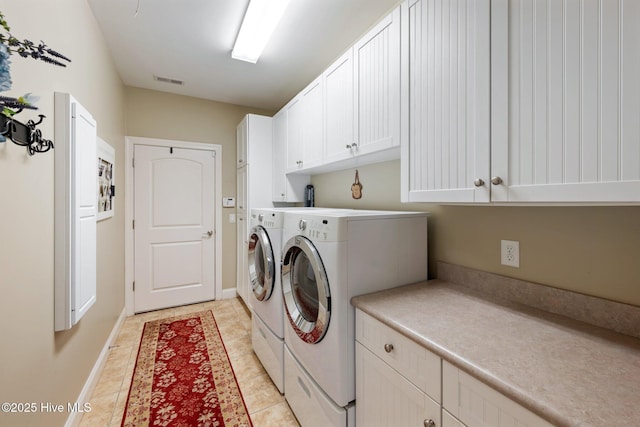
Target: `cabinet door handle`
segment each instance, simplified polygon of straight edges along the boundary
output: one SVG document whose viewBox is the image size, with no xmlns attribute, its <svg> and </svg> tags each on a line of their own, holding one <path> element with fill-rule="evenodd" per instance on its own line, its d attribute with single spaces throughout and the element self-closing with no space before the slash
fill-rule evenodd
<svg viewBox="0 0 640 427">
<path fill-rule="evenodd" d="M 384 345 L 384 349 L 387 353 L 391 353 L 392 352 L 394 348 L 393 344 L 389 344 L 389 343 Z"/>
<path fill-rule="evenodd" d="M 503 183 L 503 181 L 501 177 L 497 176 L 491 178 L 491 183 L 494 185 L 499 185 Z"/>
<path fill-rule="evenodd" d="M 436 426 L 435 422 L 431 419 L 425 419 L 423 423 L 424 427 L 434 427 Z"/>
<path fill-rule="evenodd" d="M 478 178 L 474 180 L 474 184 L 477 188 L 478 187 L 484 186 L 485 183 L 483 179 L 479 178 Z"/>
</svg>

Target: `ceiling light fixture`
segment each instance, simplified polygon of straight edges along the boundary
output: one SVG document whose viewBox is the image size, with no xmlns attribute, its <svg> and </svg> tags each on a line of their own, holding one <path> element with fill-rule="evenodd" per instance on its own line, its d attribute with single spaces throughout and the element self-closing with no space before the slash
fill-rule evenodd
<svg viewBox="0 0 640 427">
<path fill-rule="evenodd" d="M 246 12 L 231 55 L 235 59 L 256 63 L 283 14 L 290 0 L 251 0 Z"/>
</svg>

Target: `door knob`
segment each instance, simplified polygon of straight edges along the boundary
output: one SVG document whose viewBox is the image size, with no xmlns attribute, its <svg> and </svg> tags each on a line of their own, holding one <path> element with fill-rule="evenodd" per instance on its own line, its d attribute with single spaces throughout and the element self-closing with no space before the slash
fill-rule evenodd
<svg viewBox="0 0 640 427">
<path fill-rule="evenodd" d="M 491 183 L 494 185 L 499 185 L 503 183 L 503 181 L 501 177 L 497 176 L 491 178 Z"/>
<path fill-rule="evenodd" d="M 431 419 L 426 420 L 426 418 L 423 423 L 424 427 L 434 427 L 436 426 L 435 422 Z"/>
<path fill-rule="evenodd" d="M 203 237 L 207 238 L 212 237 L 213 233 L 213 230 L 208 230 L 207 232 L 202 234 L 202 238 Z"/>
<path fill-rule="evenodd" d="M 384 345 L 384 349 L 387 353 L 391 353 L 392 352 L 394 348 L 393 344 L 390 344 L 388 343 Z"/>
<path fill-rule="evenodd" d="M 485 183 L 483 179 L 479 178 L 478 178 L 474 180 L 474 184 L 477 188 L 478 187 L 484 186 Z"/>
</svg>

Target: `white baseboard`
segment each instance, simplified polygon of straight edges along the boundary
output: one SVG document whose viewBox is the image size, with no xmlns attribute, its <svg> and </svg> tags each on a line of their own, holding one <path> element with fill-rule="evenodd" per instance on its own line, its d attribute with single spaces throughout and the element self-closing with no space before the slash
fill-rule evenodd
<svg viewBox="0 0 640 427">
<path fill-rule="evenodd" d="M 238 295 L 236 289 L 237 288 L 228 288 L 222 290 L 222 299 L 229 299 L 236 298 Z"/>
<path fill-rule="evenodd" d="M 110 348 L 115 341 L 119 333 L 121 327 L 126 317 L 126 310 L 123 309 L 112 330 L 88 377 L 82 390 L 76 401 L 79 405 L 82 408 L 85 403 L 89 402 L 91 397 L 108 357 Z M 74 427 L 78 426 L 82 417 L 83 413 L 72 411 L 69 416 L 65 424 L 65 427 Z"/>
</svg>

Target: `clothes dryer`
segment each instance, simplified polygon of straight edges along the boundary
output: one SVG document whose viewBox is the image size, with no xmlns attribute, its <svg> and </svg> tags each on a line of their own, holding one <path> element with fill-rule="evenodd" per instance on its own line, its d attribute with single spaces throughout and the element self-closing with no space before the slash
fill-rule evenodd
<svg viewBox="0 0 640 427">
<path fill-rule="evenodd" d="M 324 210 L 317 212 L 286 212 L 284 221 L 281 278 L 285 317 L 285 396 L 296 416 L 308 420 L 312 427 L 317 419 L 319 424 L 344 425 L 353 417 L 355 399 L 355 310 L 350 303 L 351 297 L 420 281 L 427 280 L 427 213 L 347 210 Z M 330 421 L 326 418 L 327 414 L 333 414 Z"/>
<path fill-rule="evenodd" d="M 282 292 L 280 282 L 280 268 L 282 244 L 282 230 L 285 211 L 302 211 L 316 210 L 320 208 L 253 208 L 250 214 L 250 230 L 248 244 L 248 263 L 250 287 L 249 292 L 249 298 L 252 311 L 252 347 L 263 366 L 280 392 L 284 394 L 284 316 Z"/>
</svg>

